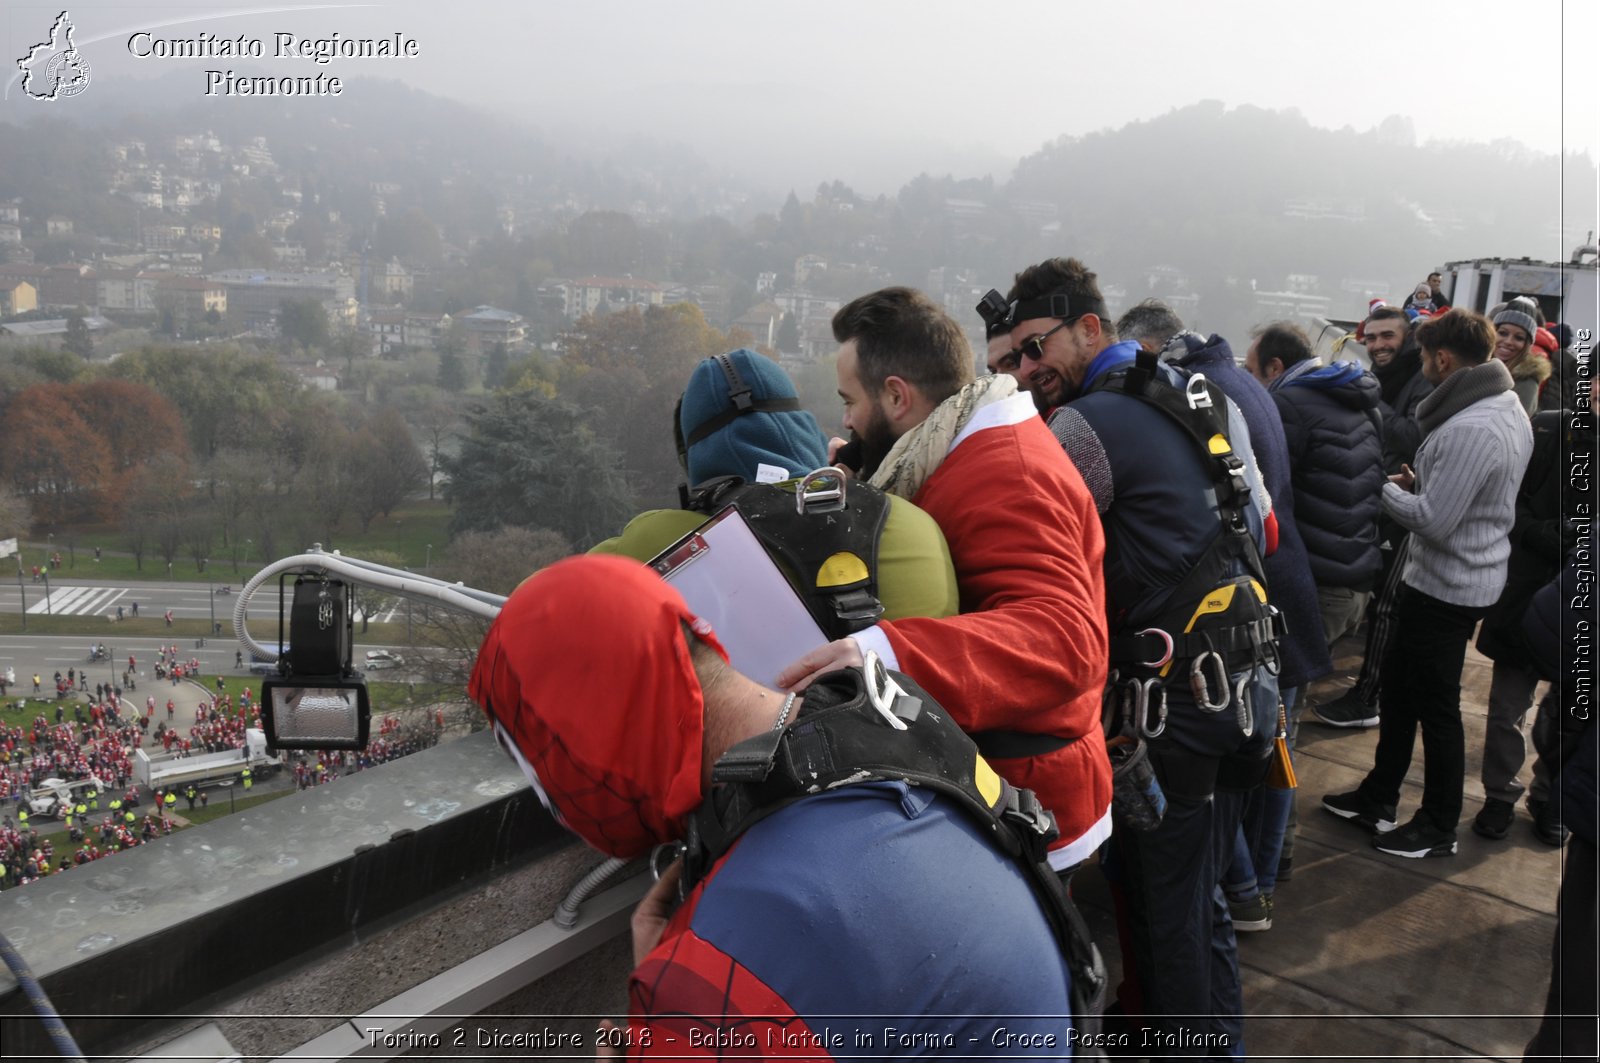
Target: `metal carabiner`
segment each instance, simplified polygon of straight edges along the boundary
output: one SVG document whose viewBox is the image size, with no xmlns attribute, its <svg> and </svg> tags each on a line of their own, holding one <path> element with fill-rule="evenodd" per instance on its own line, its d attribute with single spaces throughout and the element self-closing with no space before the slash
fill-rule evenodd
<svg viewBox="0 0 1600 1063">
<path fill-rule="evenodd" d="M 1250 636 L 1253 658 L 1271 675 L 1276 676 L 1281 673 L 1283 661 L 1279 644 L 1271 635 L 1273 627 L 1273 617 L 1279 613 L 1276 607 L 1268 606 L 1269 612 L 1266 620 L 1253 622 L 1250 628 Z M 1258 630 L 1264 622 L 1267 636 L 1264 641 L 1259 637 Z"/>
<path fill-rule="evenodd" d="M 659 844 L 653 848 L 650 854 L 648 864 L 653 881 L 658 881 L 671 864 L 684 855 L 686 848 L 682 842 L 670 842 Z M 663 863 L 662 857 L 667 857 Z"/>
<path fill-rule="evenodd" d="M 1143 710 L 1143 702 L 1141 698 L 1143 691 L 1140 679 L 1131 677 L 1121 683 L 1120 710 L 1122 728 L 1125 732 L 1136 733 L 1139 719 Z"/>
<path fill-rule="evenodd" d="M 1172 659 L 1174 651 L 1174 641 L 1171 635 L 1163 629 L 1152 627 L 1137 631 L 1136 636 L 1154 635 L 1161 639 L 1164 645 L 1164 651 L 1161 657 L 1153 661 L 1147 661 L 1139 662 L 1142 667 L 1157 670 L 1165 667 Z"/>
<path fill-rule="evenodd" d="M 1214 650 L 1208 650 L 1193 659 L 1190 671 L 1190 680 L 1191 690 L 1199 708 L 1207 712 L 1220 712 L 1228 706 L 1231 700 L 1231 685 L 1225 662 L 1220 654 Z M 1205 672 L 1205 663 L 1208 659 L 1215 660 L 1215 684 L 1209 684 Z M 1212 685 L 1219 687 L 1222 692 L 1222 700 L 1215 702 L 1211 701 L 1210 690 Z"/>
<path fill-rule="evenodd" d="M 1158 678 L 1151 678 L 1140 682 L 1140 699 L 1139 732 L 1145 739 L 1154 739 L 1164 733 L 1167 716 L 1167 698 L 1164 686 Z M 1150 696 L 1153 689 L 1158 696 L 1157 707 L 1157 723 L 1153 729 L 1148 725 Z"/>
<path fill-rule="evenodd" d="M 1247 670 L 1241 673 L 1232 693 L 1238 705 L 1237 720 L 1244 737 L 1252 737 L 1254 728 L 1253 707 L 1253 698 L 1250 685 L 1251 671 Z"/>
<path fill-rule="evenodd" d="M 1112 668 L 1109 672 L 1102 696 L 1102 729 L 1107 740 L 1115 736 L 1118 726 L 1124 723 L 1123 716 L 1122 695 L 1119 670 Z"/>
</svg>

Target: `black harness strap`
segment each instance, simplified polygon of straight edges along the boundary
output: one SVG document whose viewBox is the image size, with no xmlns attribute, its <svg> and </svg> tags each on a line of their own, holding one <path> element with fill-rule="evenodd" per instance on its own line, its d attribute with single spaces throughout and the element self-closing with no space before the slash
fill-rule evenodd
<svg viewBox="0 0 1600 1063">
<path fill-rule="evenodd" d="M 1103 375 L 1091 390 L 1116 389 L 1164 413 L 1194 444 L 1203 457 L 1216 497 L 1221 530 L 1169 594 L 1165 612 L 1139 632 L 1119 632 L 1111 638 L 1110 661 L 1120 668 L 1148 671 L 1163 666 L 1151 662 L 1190 660 L 1212 651 L 1233 659 L 1246 651 L 1252 660 L 1264 655 L 1276 660 L 1275 642 L 1284 631 L 1281 614 L 1262 600 L 1267 583 L 1260 552 L 1249 532 L 1245 509 L 1250 497 L 1247 466 L 1228 440 L 1227 397 L 1214 383 L 1197 374 L 1190 378 L 1186 390 L 1171 385 L 1160 374 L 1157 354 L 1142 350 L 1131 367 Z M 1199 604 L 1227 582 L 1235 585 L 1232 605 L 1223 615 L 1230 623 L 1200 625 Z M 1234 576 L 1236 562 L 1248 575 Z M 1161 635 L 1149 634 L 1150 628 L 1160 628 Z"/>
<path fill-rule="evenodd" d="M 711 514 L 729 504 L 735 505 L 768 552 L 777 560 L 814 619 L 830 638 L 841 638 L 873 625 L 884 612 L 878 581 L 879 550 L 890 507 L 889 496 L 865 483 L 850 483 L 843 508 L 824 512 L 800 512 L 793 487 L 768 484 L 748 484 L 736 477 L 724 477 L 703 484 L 684 496 L 685 508 Z M 860 577 L 844 582 L 838 573 L 841 556 L 861 562 Z"/>
<path fill-rule="evenodd" d="M 1059 835 L 1053 815 L 1041 806 L 1032 791 L 1012 787 L 989 768 L 972 741 L 914 681 L 898 673 L 889 673 L 904 692 L 890 708 L 907 729 L 895 730 L 870 704 L 862 671 L 853 669 L 824 676 L 811 689 L 846 696 L 842 702 L 816 707 L 809 703 L 784 729 L 759 735 L 731 747 L 713 766 L 713 789 L 687 823 L 681 892 L 685 896 L 750 827 L 795 802 L 833 788 L 871 781 L 904 781 L 951 798 L 982 826 L 999 850 L 1018 864 L 1039 900 L 1072 975 L 1075 1016 L 1081 1030 L 1091 1029 L 1098 1016 L 1092 1003 L 1104 990 L 1106 974 L 1084 920 L 1046 858 L 1049 846 Z"/>
</svg>

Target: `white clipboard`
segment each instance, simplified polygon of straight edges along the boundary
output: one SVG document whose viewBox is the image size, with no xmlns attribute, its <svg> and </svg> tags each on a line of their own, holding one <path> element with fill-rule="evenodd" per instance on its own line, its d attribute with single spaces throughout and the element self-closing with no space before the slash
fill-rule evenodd
<svg viewBox="0 0 1600 1063">
<path fill-rule="evenodd" d="M 736 507 L 728 505 L 695 530 L 653 558 L 648 564 L 681 593 L 692 612 L 711 624 L 735 668 L 753 680 L 776 689 L 775 677 L 788 665 L 829 640 Z"/>
</svg>

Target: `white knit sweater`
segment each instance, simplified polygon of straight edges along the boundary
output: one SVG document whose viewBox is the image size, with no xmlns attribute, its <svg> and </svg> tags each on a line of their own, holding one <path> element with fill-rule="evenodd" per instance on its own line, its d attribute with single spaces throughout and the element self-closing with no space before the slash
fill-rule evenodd
<svg viewBox="0 0 1600 1063">
<path fill-rule="evenodd" d="M 1427 436 L 1416 454 L 1414 490 L 1407 493 L 1391 482 L 1383 487 L 1383 505 L 1394 520 L 1412 533 L 1403 580 L 1417 590 L 1445 602 L 1466 607 L 1488 607 L 1498 599 L 1505 582 L 1517 492 L 1533 447 L 1529 421 L 1514 393 L 1507 391 L 1478 400 L 1456 413 Z"/>
</svg>

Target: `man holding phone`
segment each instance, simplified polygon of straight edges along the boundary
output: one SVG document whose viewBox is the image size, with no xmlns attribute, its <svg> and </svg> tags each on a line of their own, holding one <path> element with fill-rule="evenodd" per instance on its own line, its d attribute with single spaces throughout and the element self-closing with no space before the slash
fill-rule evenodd
<svg viewBox="0 0 1600 1063">
<path fill-rule="evenodd" d="M 1393 855 L 1416 858 L 1454 855 L 1464 780 L 1464 734 L 1460 714 L 1460 677 L 1468 641 L 1478 620 L 1499 596 L 1505 581 L 1517 490 L 1532 450 L 1532 432 L 1512 390 L 1512 376 L 1491 355 L 1496 336 L 1483 315 L 1454 309 L 1417 326 L 1423 373 L 1436 387 L 1416 408 L 1423 436 L 1413 466 L 1404 463 L 1383 488 L 1384 512 L 1412 534 L 1396 605 L 1395 633 L 1381 664 L 1382 713 L 1374 766 L 1356 791 L 1324 797 L 1322 806 L 1330 813 L 1374 829 L 1373 847 Z M 1396 807 L 1419 725 L 1423 735 L 1425 782 L 1421 808 L 1410 821 L 1396 830 Z"/>
</svg>

